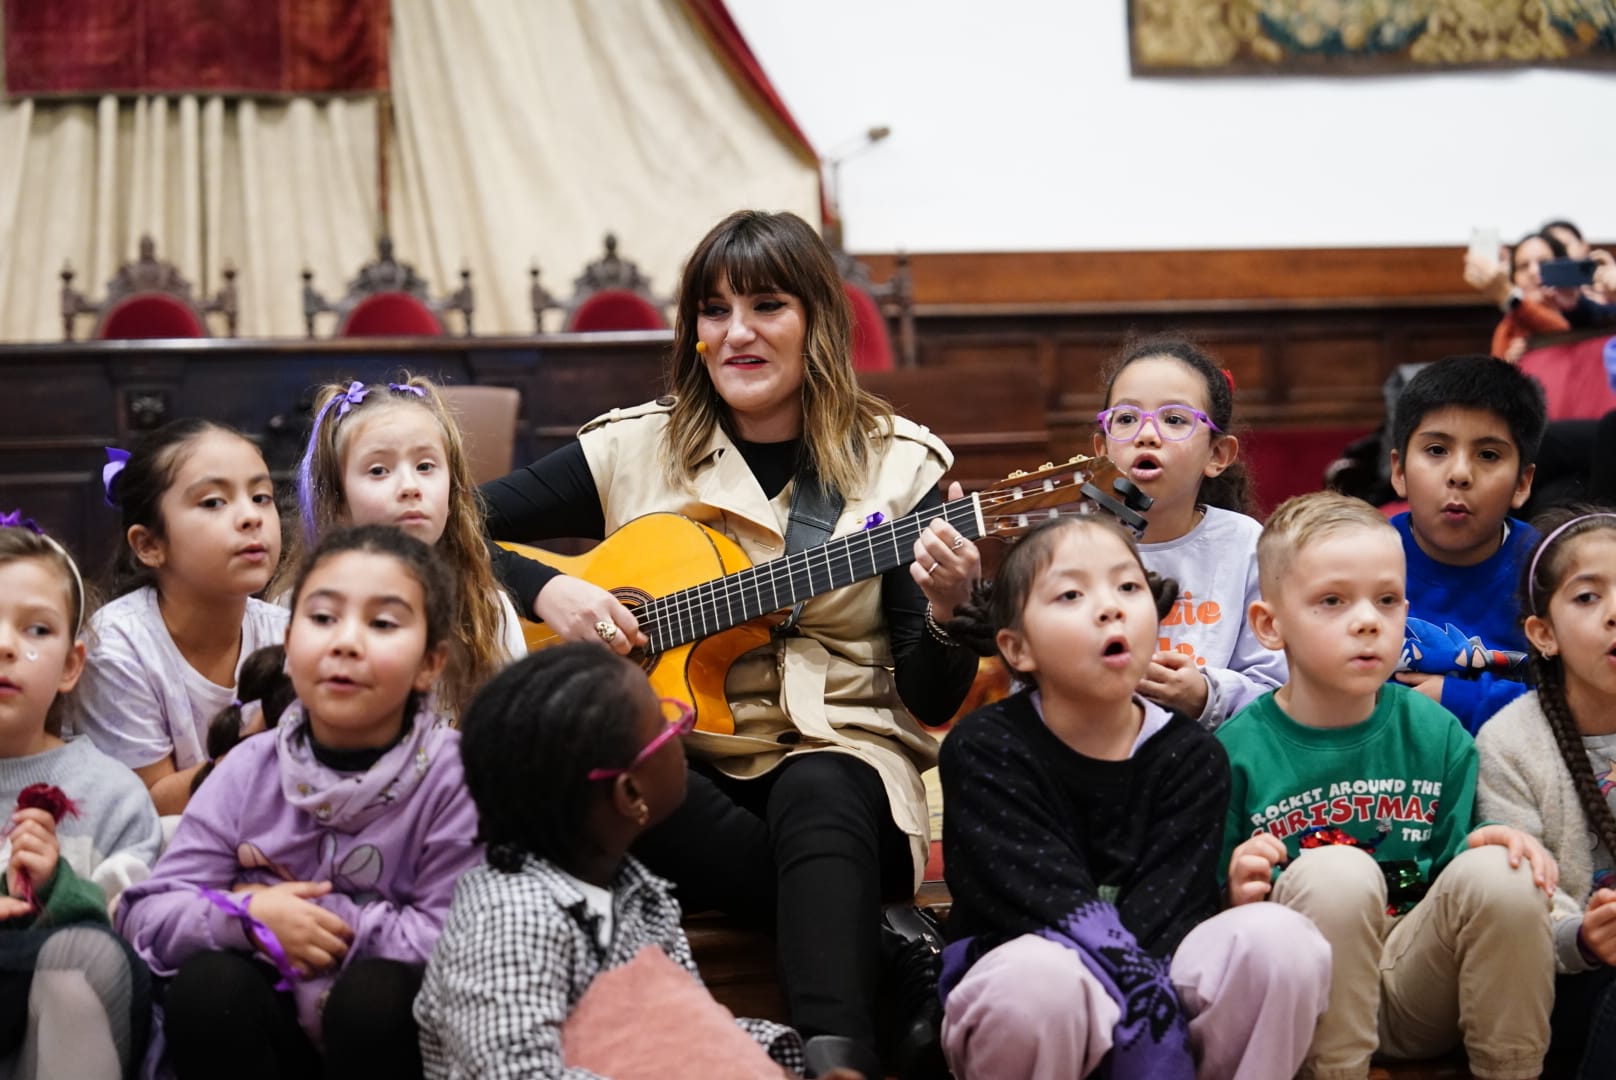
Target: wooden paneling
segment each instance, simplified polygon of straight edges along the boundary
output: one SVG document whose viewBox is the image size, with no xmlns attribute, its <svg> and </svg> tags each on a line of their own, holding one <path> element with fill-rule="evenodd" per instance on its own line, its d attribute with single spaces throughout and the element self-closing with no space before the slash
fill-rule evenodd
<svg viewBox="0 0 1616 1080">
<path fill-rule="evenodd" d="M 969 307 L 1000 306 L 1048 312 L 1070 304 L 1074 310 L 1136 306 L 1146 309 L 1195 303 L 1245 309 L 1302 305 L 1382 308 L 1408 302 L 1474 301 L 1460 277 L 1465 248 L 1455 247 L 1370 248 L 1096 252 L 934 253 L 909 256 L 916 302 L 923 314 L 931 307 Z M 893 255 L 864 254 L 857 257 L 868 265 L 876 282 L 891 275 Z"/>
</svg>

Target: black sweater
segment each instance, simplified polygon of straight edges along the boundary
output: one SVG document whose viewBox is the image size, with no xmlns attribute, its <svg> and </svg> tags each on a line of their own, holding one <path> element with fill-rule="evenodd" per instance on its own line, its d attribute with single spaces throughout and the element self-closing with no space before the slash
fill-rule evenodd
<svg viewBox="0 0 1616 1080">
<path fill-rule="evenodd" d="M 947 932 L 951 940 L 973 939 L 973 956 L 1017 936 L 1061 925 L 1079 908 L 1098 899 L 1115 905 L 1121 921 L 1147 953 L 1168 958 L 1192 927 L 1219 911 L 1218 861 L 1230 786 L 1230 768 L 1222 745 L 1190 719 L 1176 715 L 1127 761 L 1101 761 L 1078 754 L 1048 729 L 1025 691 L 968 715 L 944 740 L 940 763 L 944 802 L 945 875 L 954 901 Z"/>
<path fill-rule="evenodd" d="M 480 488 L 487 507 L 487 529 L 491 539 L 525 543 L 565 537 L 600 540 L 604 537 L 605 519 L 599 493 L 580 444 L 575 442 Z M 924 629 L 926 598 L 904 564 L 882 576 L 883 611 L 894 661 L 897 690 L 907 709 L 924 724 L 937 725 L 949 721 L 971 685 L 978 659 L 968 648 L 943 646 Z M 559 571 L 496 547 L 491 548 L 494 570 L 515 601 L 519 612 L 531 617 L 535 597 Z M 758 444 L 737 441 L 737 446 L 767 497 L 776 497 L 796 473 L 799 440 L 784 443 Z M 944 501 L 934 489 L 913 510 L 940 510 Z"/>
</svg>

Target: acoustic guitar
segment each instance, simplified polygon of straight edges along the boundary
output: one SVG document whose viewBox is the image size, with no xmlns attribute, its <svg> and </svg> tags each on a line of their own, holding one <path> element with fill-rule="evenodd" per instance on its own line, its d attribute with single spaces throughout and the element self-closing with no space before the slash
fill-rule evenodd
<svg viewBox="0 0 1616 1080">
<path fill-rule="evenodd" d="M 724 693 L 726 674 L 735 659 L 769 641 L 774 616 L 803 601 L 876 576 L 913 561 L 913 545 L 923 529 L 939 515 L 968 539 L 1014 539 L 1041 521 L 1060 516 L 1109 513 L 1140 535 L 1151 501 L 1106 458 L 1077 456 L 1058 466 L 1048 462 L 1033 472 L 1017 471 L 987 489 L 943 504 L 942 509 L 912 514 L 831 539 L 823 545 L 754 565 L 733 540 L 686 517 L 659 512 L 631 520 L 583 556 L 562 556 L 525 545 L 503 542 L 503 547 L 606 589 L 632 611 L 649 642 L 631 656 L 643 666 L 657 694 L 687 701 L 695 707 L 697 730 L 733 735 L 734 723 Z M 541 622 L 524 622 L 524 634 L 531 651 L 561 642 L 561 637 Z"/>
</svg>

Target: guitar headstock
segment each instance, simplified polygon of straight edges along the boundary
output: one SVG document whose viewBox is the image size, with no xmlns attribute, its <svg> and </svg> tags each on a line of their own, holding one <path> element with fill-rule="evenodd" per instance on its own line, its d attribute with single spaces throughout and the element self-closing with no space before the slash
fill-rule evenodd
<svg viewBox="0 0 1616 1080">
<path fill-rule="evenodd" d="M 1131 482 L 1107 457 L 1077 455 L 1060 465 L 1048 461 L 1032 472 L 1018 471 L 978 493 L 985 535 L 1014 539 L 1040 522 L 1055 517 L 1108 513 L 1140 537 L 1147 525 L 1141 513 L 1149 509 L 1153 499 Z"/>
</svg>

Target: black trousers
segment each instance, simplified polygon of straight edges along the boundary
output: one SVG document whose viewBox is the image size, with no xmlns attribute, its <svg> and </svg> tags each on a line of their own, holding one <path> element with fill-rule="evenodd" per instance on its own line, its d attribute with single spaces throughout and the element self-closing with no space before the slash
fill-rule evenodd
<svg viewBox="0 0 1616 1080">
<path fill-rule="evenodd" d="M 1551 1015 L 1551 1051 L 1555 1057 L 1578 1063 L 1576 1077 L 1580 1080 L 1603 1080 L 1611 1075 L 1612 1061 L 1616 1061 L 1616 968 L 1602 967 L 1586 973 L 1556 976 L 1554 1009 Z"/>
<path fill-rule="evenodd" d="M 228 1076 L 235 1080 L 287 1080 L 321 1075 L 331 1078 L 418 1078 L 422 1076 L 418 1029 L 411 1011 L 424 969 L 393 960 L 365 959 L 352 962 L 334 984 L 322 1013 L 324 1060 L 299 1024 L 292 996 L 273 989 L 278 976 L 270 967 L 240 953 L 220 951 L 199 954 L 185 963 L 166 989 L 164 1024 L 168 1057 L 179 1079 Z"/>
<path fill-rule="evenodd" d="M 679 812 L 640 839 L 634 852 L 654 872 L 673 882 L 685 911 L 718 910 L 775 932 L 780 976 L 793 1025 L 806 1037 L 824 1034 L 845 1036 L 875 1047 L 874 1014 L 882 972 L 881 909 L 883 898 L 909 897 L 912 869 L 908 840 L 893 822 L 884 788 L 875 769 L 850 755 L 827 751 L 792 758 L 764 777 L 740 782 L 692 762 L 687 797 Z"/>
</svg>

